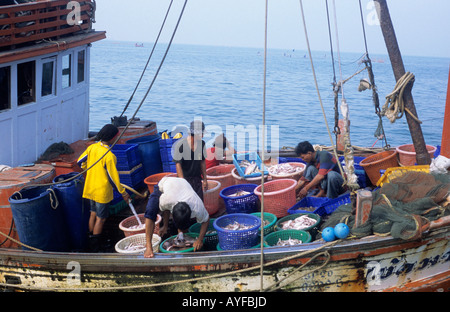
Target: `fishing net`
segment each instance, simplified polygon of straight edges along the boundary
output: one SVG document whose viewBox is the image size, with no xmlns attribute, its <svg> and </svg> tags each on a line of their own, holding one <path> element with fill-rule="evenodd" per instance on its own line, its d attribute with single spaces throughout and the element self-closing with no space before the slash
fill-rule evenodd
<svg viewBox="0 0 450 312">
<path fill-rule="evenodd" d="M 67 143 L 63 142 L 58 142 L 60 143 L 54 143 L 48 147 L 46 151 L 42 154 L 38 160 L 38 162 L 41 161 L 48 161 L 56 158 L 63 154 L 70 154 L 74 153 L 74 151 Z"/>
<path fill-rule="evenodd" d="M 419 238 L 428 227 L 431 221 L 436 220 L 442 217 L 450 214 L 450 206 L 448 201 L 450 193 L 450 175 L 446 174 L 432 174 L 421 172 L 409 172 L 395 179 L 373 192 L 373 204 L 371 213 L 368 221 L 361 226 L 354 228 L 355 218 L 354 210 L 351 204 L 342 205 L 335 210 L 323 224 L 321 230 L 329 226 L 333 227 L 337 224 L 342 222 L 347 224 L 350 228 L 353 235 L 357 237 L 362 237 L 374 234 L 382 236 L 392 235 L 394 238 L 409 239 Z"/>
</svg>

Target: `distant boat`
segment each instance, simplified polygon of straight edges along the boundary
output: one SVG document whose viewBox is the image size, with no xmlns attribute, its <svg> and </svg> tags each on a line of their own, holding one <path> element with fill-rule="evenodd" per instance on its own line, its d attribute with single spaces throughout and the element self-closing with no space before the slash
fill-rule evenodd
<svg viewBox="0 0 450 312">
<path fill-rule="evenodd" d="M 135 47 L 144 47 L 144 43 L 135 43 Z"/>
</svg>

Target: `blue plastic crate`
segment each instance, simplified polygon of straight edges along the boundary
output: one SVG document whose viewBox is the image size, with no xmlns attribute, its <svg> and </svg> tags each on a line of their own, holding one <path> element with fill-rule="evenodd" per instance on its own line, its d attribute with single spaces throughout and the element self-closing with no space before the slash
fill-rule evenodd
<svg viewBox="0 0 450 312">
<path fill-rule="evenodd" d="M 238 185 L 230 186 L 225 188 L 220 192 L 220 196 L 224 201 L 226 210 L 228 214 L 237 213 L 253 213 L 258 211 L 259 207 L 259 197 L 253 193 L 257 185 L 255 184 L 240 184 Z M 251 193 L 246 195 L 240 196 L 228 196 L 234 194 L 239 191 L 245 191 Z"/>
<path fill-rule="evenodd" d="M 299 162 L 301 163 L 308 164 L 300 158 L 288 157 L 279 157 L 279 161 L 280 165 L 282 163 Z"/>
<path fill-rule="evenodd" d="M 173 162 L 163 162 L 162 167 L 163 165 L 163 172 L 172 172 L 176 173 L 176 164 Z"/>
<path fill-rule="evenodd" d="M 213 224 L 215 229 L 217 230 L 219 241 L 219 245 L 222 250 L 227 250 L 248 249 L 253 247 L 258 244 L 259 236 L 259 229 L 261 225 L 261 219 L 255 215 L 235 213 L 222 216 L 216 219 Z M 227 230 L 223 228 L 235 222 L 235 221 L 241 224 L 251 226 L 251 228 L 244 230 Z"/>
<path fill-rule="evenodd" d="M 359 163 L 367 157 L 354 156 L 354 169 L 357 170 L 364 170 L 364 168 Z M 342 157 L 339 157 L 339 161 L 341 162 L 342 166 L 345 166 L 345 160 L 344 156 L 340 156 Z"/>
<path fill-rule="evenodd" d="M 289 214 L 306 213 L 312 213 L 313 211 L 303 210 L 300 208 L 305 207 L 315 207 L 314 211 L 315 211 L 328 201 L 330 201 L 330 199 L 326 197 L 313 197 L 309 196 L 302 199 L 289 209 L 288 212 Z"/>
<path fill-rule="evenodd" d="M 128 171 L 119 171 L 119 178 L 121 183 L 127 185 L 131 187 L 135 187 L 141 185 L 145 178 L 144 174 L 144 170 L 142 164 L 139 164 L 139 165 L 133 168 L 132 170 Z"/>
<path fill-rule="evenodd" d="M 135 167 L 141 163 L 141 159 L 137 144 L 115 144 L 111 150 L 117 159 L 117 164 L 116 166 L 118 171 L 128 171 Z"/>
<path fill-rule="evenodd" d="M 322 217 L 328 215 L 332 213 L 340 206 L 346 204 L 351 203 L 351 199 L 349 193 L 342 195 L 334 199 L 330 199 L 330 200 L 324 203 L 317 209 L 313 212 L 313 213 L 317 214 Z"/>
<path fill-rule="evenodd" d="M 246 175 L 245 174 L 245 169 L 244 167 L 240 167 L 240 162 L 244 160 L 246 160 L 250 162 L 254 161 L 260 170 L 262 170 L 262 162 L 259 156 L 256 152 L 251 152 L 249 153 L 234 154 L 233 157 L 233 162 L 239 175 L 244 178 L 249 178 L 261 176 L 261 173 L 254 173 Z M 264 170 L 264 175 L 268 175 L 268 171 Z"/>
</svg>

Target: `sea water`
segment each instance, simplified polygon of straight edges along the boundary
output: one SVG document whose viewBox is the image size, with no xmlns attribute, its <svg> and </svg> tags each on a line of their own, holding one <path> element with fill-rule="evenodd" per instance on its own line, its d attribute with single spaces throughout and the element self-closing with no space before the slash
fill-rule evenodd
<svg viewBox="0 0 450 312">
<path fill-rule="evenodd" d="M 221 132 L 227 133 L 237 149 L 261 149 L 262 141 L 253 144 L 256 137 L 262 137 L 263 116 L 265 116 L 266 149 L 277 145 L 293 147 L 299 142 L 307 140 L 314 144 L 331 145 L 329 130 L 332 137 L 335 123 L 334 96 L 332 84 L 335 72 L 337 81 L 348 78 L 365 67 L 360 61 L 363 53 L 341 53 L 340 63 L 335 54 L 334 66 L 329 52 L 313 52 L 313 63 L 319 86 L 319 94 L 316 90 L 310 60 L 306 51 L 269 49 L 267 56 L 265 94 L 264 101 L 264 49 L 249 48 L 183 45 L 172 45 L 162 66 L 155 77 L 167 46 L 162 44 L 157 46 L 141 83 L 124 115 L 131 117 L 137 112 L 136 117 L 157 122 L 158 131 L 171 130 L 178 125 L 188 126 L 193 119 L 202 119 L 209 131 L 204 138 L 207 143 L 211 143 L 214 137 Z M 91 53 L 90 130 L 97 131 L 113 117 L 122 113 L 135 88 L 152 49 L 153 44 L 147 44 L 143 47 L 136 47 L 134 42 L 115 42 L 106 40 L 94 44 Z M 432 145 L 440 145 L 442 133 L 450 59 L 425 57 L 403 56 L 406 70 L 415 74 L 413 96 L 419 119 L 423 122 L 421 126 L 426 143 Z M 356 146 L 368 147 L 382 147 L 385 143 L 374 135 L 379 122 L 372 99 L 372 90 L 358 92 L 359 80 L 369 77 L 366 70 L 344 83 L 344 95 L 349 107 L 351 143 Z M 385 104 L 386 96 L 394 90 L 395 82 L 391 65 L 387 55 L 370 55 L 381 107 Z M 382 118 L 388 144 L 394 146 L 413 143 L 405 117 L 392 124 L 387 118 Z M 242 145 L 242 140 L 236 132 L 243 132 L 246 143 Z M 322 99 L 325 117 L 319 99 Z M 339 103 L 343 97 L 339 94 Z M 143 100 L 151 85 L 151 89 Z"/>
</svg>

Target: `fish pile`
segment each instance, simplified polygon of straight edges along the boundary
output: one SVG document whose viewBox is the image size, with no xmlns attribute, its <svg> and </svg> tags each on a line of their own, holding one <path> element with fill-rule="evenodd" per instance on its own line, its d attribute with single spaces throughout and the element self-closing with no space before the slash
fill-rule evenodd
<svg viewBox="0 0 450 312">
<path fill-rule="evenodd" d="M 268 169 L 270 174 L 280 176 L 286 176 L 298 173 L 303 171 L 302 167 L 293 166 L 288 163 L 283 163 L 281 164 L 273 165 Z"/>
<path fill-rule="evenodd" d="M 297 230 L 301 230 L 307 228 L 316 224 L 317 220 L 311 218 L 306 215 L 302 215 L 302 216 L 296 218 L 292 220 L 289 220 L 280 224 L 283 230 L 292 229 Z"/>
<path fill-rule="evenodd" d="M 247 175 L 249 175 L 255 173 L 261 173 L 261 171 L 257 164 L 256 165 L 255 161 L 249 162 L 248 160 L 244 160 L 239 163 L 239 166 L 245 168 L 244 174 Z"/>
<path fill-rule="evenodd" d="M 302 241 L 298 239 L 292 239 L 290 236 L 288 240 L 282 240 L 281 237 L 278 241 L 276 246 L 290 246 L 302 244 Z"/>
<path fill-rule="evenodd" d="M 193 245 L 196 239 L 187 235 L 186 237 L 181 231 L 176 237 L 166 240 L 163 244 L 163 248 L 168 251 L 179 251 L 191 248 Z"/>
<path fill-rule="evenodd" d="M 135 243 L 131 242 L 131 243 L 123 247 L 125 248 L 122 248 L 126 251 L 132 252 L 135 251 L 140 251 L 146 248 L 145 244 L 141 243 Z"/>
<path fill-rule="evenodd" d="M 227 225 L 228 226 L 223 227 L 223 229 L 236 231 L 240 231 L 247 230 L 253 228 L 253 225 L 250 225 L 242 224 L 236 221 L 234 221 L 234 222 Z"/>
<path fill-rule="evenodd" d="M 141 230 L 145 228 L 145 224 L 141 224 L 139 225 L 135 225 L 128 227 L 128 229 L 133 230 Z"/>
<path fill-rule="evenodd" d="M 228 197 L 238 197 L 248 195 L 252 193 L 245 191 L 241 190 L 239 191 L 238 191 L 232 194 L 228 195 Z"/>
</svg>

